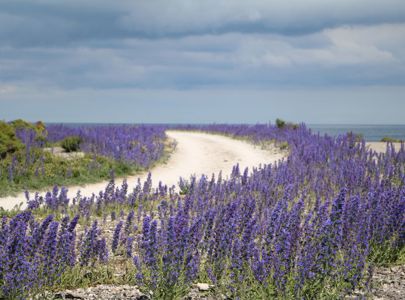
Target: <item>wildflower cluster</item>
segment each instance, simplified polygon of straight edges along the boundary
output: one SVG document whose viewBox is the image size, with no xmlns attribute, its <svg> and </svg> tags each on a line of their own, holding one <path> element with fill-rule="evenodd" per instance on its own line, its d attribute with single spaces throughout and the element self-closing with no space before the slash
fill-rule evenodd
<svg viewBox="0 0 405 300">
<path fill-rule="evenodd" d="M 7 297 L 25 295 L 34 289 L 45 288 L 58 281 L 58 275 L 73 267 L 85 268 L 100 265 L 108 266 L 119 256 L 133 266 L 126 270 L 126 277 L 146 291 L 152 290 L 155 298 L 174 299 L 184 296 L 193 282 L 207 282 L 214 285 L 216 290 L 232 298 L 251 299 L 324 299 L 341 298 L 355 289 L 369 287 L 370 272 L 375 263 L 395 262 L 404 251 L 405 177 L 405 148 L 403 143 L 398 150 L 389 145 L 385 154 L 379 154 L 368 149 L 363 141 L 354 140 L 350 134 L 334 138 L 312 134 L 304 125 L 293 127 L 279 128 L 269 125 L 212 125 L 190 127 L 186 129 L 210 131 L 244 138 L 248 137 L 258 143 L 274 140 L 288 143 L 289 156 L 275 164 L 261 166 L 252 170 L 241 170 L 235 165 L 230 177 L 225 179 L 220 175 L 182 180 L 178 191 L 161 183 L 154 189 L 151 176 L 143 183 L 139 182 L 131 191 L 126 182 L 117 187 L 113 179 L 102 192 L 91 197 L 83 197 L 79 194 L 73 199 L 66 199 L 65 189 L 56 189 L 43 199 L 37 196 L 28 202 L 32 208 L 11 219 L 3 219 L 0 234 L 0 281 L 3 294 Z M 38 222 L 31 215 L 44 209 L 63 220 L 58 223 L 52 215 Z M 75 227 L 79 219 L 86 227 L 77 240 Z M 101 229 L 101 220 L 112 223 L 113 229 L 106 233 Z M 79 216 L 69 221 L 66 214 Z M 32 272 L 43 274 L 38 280 Z"/>
<path fill-rule="evenodd" d="M 80 147 L 81 151 L 88 153 L 94 153 L 112 158 L 118 161 L 123 161 L 133 163 L 143 167 L 148 167 L 162 156 L 164 150 L 165 128 L 161 126 L 149 126 L 143 125 L 139 126 L 121 125 L 97 126 L 79 126 L 71 127 L 64 125 L 49 125 L 47 128 L 49 141 L 54 142 L 60 141 L 69 136 L 75 136 L 81 139 Z"/>
</svg>

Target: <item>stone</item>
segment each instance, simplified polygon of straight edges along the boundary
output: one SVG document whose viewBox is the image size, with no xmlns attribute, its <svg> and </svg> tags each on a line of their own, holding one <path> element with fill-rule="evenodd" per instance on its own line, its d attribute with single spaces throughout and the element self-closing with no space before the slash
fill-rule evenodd
<svg viewBox="0 0 405 300">
<path fill-rule="evenodd" d="M 73 293 L 67 292 L 63 293 L 56 293 L 54 296 L 55 299 L 84 299 L 84 298 L 80 296 Z"/>
<path fill-rule="evenodd" d="M 127 285 L 98 285 L 96 286 L 82 289 L 78 289 L 73 291 L 65 291 L 54 294 L 54 299 L 78 299 L 89 300 L 93 299 L 114 300 L 149 300 L 150 298 L 139 291 L 136 287 Z M 68 294 L 71 294 L 75 296 L 80 294 L 80 298 L 69 298 L 64 296 Z"/>
<path fill-rule="evenodd" d="M 199 291 L 209 291 L 210 287 L 210 285 L 206 283 L 197 283 L 196 286 L 197 287 Z"/>
</svg>

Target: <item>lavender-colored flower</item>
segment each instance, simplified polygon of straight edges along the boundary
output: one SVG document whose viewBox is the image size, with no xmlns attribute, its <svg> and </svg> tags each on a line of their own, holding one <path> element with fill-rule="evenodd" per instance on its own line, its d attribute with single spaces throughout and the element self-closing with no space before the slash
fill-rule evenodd
<svg viewBox="0 0 405 300">
<path fill-rule="evenodd" d="M 120 221 L 117 225 L 114 231 L 113 239 L 112 244 L 112 252 L 115 253 L 116 253 L 119 244 L 120 238 L 120 236 L 121 230 L 123 226 L 123 221 Z"/>
</svg>

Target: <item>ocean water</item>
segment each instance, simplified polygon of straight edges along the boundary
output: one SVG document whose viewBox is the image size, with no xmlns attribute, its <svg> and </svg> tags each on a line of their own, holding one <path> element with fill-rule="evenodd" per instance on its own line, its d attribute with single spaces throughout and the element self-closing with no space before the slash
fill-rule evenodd
<svg viewBox="0 0 405 300">
<path fill-rule="evenodd" d="M 352 132 L 356 134 L 361 134 L 366 141 L 380 141 L 384 137 L 389 137 L 401 140 L 405 140 L 405 125 L 369 125 L 347 124 L 306 124 L 314 133 L 318 132 L 321 134 L 327 134 L 333 136 L 344 134 L 348 132 Z M 92 126 L 96 125 L 101 126 L 108 126 L 108 123 L 64 123 L 64 125 L 73 127 L 78 126 Z M 161 124 L 163 125 L 172 126 L 177 124 Z M 57 124 L 55 123 L 47 123 L 50 124 Z M 127 123 L 122 123 L 123 125 Z"/>
<path fill-rule="evenodd" d="M 335 136 L 349 132 L 362 135 L 366 141 L 380 141 L 384 137 L 389 137 L 401 140 L 405 140 L 405 125 L 365 125 L 335 124 L 334 125 L 328 124 L 308 124 L 307 126 L 312 129 L 313 132 L 318 132 L 322 134 L 327 134 L 333 136 Z"/>
</svg>

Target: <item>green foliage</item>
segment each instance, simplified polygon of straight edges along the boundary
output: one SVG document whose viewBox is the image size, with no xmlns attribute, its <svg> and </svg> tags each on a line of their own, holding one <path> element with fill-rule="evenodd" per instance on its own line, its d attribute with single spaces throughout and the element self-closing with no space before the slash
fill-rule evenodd
<svg viewBox="0 0 405 300">
<path fill-rule="evenodd" d="M 288 149 L 289 145 L 288 146 L 288 142 L 284 141 L 285 142 L 281 142 L 279 145 L 279 147 L 281 150 L 285 150 Z"/>
<path fill-rule="evenodd" d="M 276 119 L 276 124 L 277 128 L 281 129 L 286 128 L 292 129 L 295 130 L 299 128 L 299 124 L 294 123 L 290 122 L 287 122 L 279 118 Z"/>
<path fill-rule="evenodd" d="M 299 128 L 299 124 L 294 123 L 290 123 L 291 128 L 295 130 Z"/>
<path fill-rule="evenodd" d="M 0 172 L 3 176 L 0 176 L 0 197 L 22 191 L 26 189 L 31 190 L 38 190 L 51 187 L 55 185 L 64 186 L 86 184 L 109 179 L 111 170 L 113 170 L 116 176 L 130 175 L 143 170 L 137 165 L 131 165 L 101 156 L 94 156 L 89 154 L 82 157 L 75 157 L 71 159 L 56 156 L 49 152 L 44 152 L 41 148 L 31 149 L 30 156 L 34 162 L 27 166 L 25 161 L 26 155 L 24 150 L 19 151 L 14 153 L 15 158 L 18 163 L 13 172 L 13 179 L 11 182 L 8 177 L 8 168 L 12 162 L 12 156 L 7 156 L 7 158 L 0 161 Z"/>
<path fill-rule="evenodd" d="M 46 145 L 52 146 L 47 141 L 47 133 L 45 125 L 40 121 L 34 124 L 21 120 L 16 120 L 9 123 L 0 121 L 0 197 L 11 195 L 27 190 L 40 190 L 51 187 L 55 185 L 64 186 L 88 184 L 110 179 L 111 170 L 118 177 L 123 176 L 132 175 L 145 170 L 144 168 L 135 163 L 115 160 L 104 156 L 89 153 L 82 155 L 76 155 L 74 154 L 61 156 L 55 155 L 48 149 L 42 149 Z M 32 143 L 29 148 L 25 148 L 24 144 L 20 141 L 16 134 L 16 129 L 21 130 L 35 130 L 36 134 L 35 143 Z M 73 136 L 65 140 L 65 151 L 69 152 L 78 150 L 80 145 L 80 141 L 79 137 Z M 160 160 L 154 162 L 152 166 L 166 161 L 175 147 L 171 144 L 165 144 L 164 154 Z"/>
<path fill-rule="evenodd" d="M 38 132 L 42 132 L 46 131 L 46 127 L 44 123 L 42 121 L 38 121 L 35 123 L 35 127 Z"/>
<path fill-rule="evenodd" d="M 67 136 L 61 143 L 61 147 L 67 152 L 75 152 L 79 150 L 80 148 L 81 138 L 77 136 Z"/>
<path fill-rule="evenodd" d="M 382 244 L 377 244 L 373 243 L 370 248 L 371 250 L 369 256 L 369 260 L 378 265 L 387 266 L 397 264 L 403 264 L 405 261 L 405 244 L 403 240 L 397 235 L 390 240 Z"/>
<path fill-rule="evenodd" d="M 14 120 L 10 122 L 9 121 L 9 125 L 13 127 L 15 129 L 31 129 L 35 130 L 37 128 L 34 125 L 26 121 L 21 119 L 16 119 L 18 120 Z"/>
<path fill-rule="evenodd" d="M 283 120 L 278 118 L 276 120 L 276 126 L 280 129 L 284 128 L 286 124 L 287 123 Z"/>
<path fill-rule="evenodd" d="M 23 145 L 20 140 L 16 137 L 15 130 L 12 126 L 6 123 L 7 122 L 0 121 L 0 158 L 5 158 L 5 157 L 8 153 L 12 153 L 23 147 Z"/>
<path fill-rule="evenodd" d="M 388 142 L 390 143 L 401 142 L 401 140 L 393 138 L 388 136 L 384 136 L 381 140 L 381 142 Z"/>
</svg>

